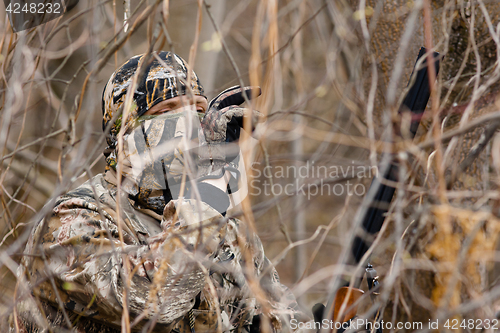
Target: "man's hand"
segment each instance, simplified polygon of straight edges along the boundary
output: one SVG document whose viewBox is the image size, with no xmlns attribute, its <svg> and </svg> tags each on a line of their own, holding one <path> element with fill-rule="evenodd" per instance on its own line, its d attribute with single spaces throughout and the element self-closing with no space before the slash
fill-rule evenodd
<svg viewBox="0 0 500 333">
<path fill-rule="evenodd" d="M 245 102 L 244 94 L 246 94 L 249 100 L 256 97 L 260 96 L 261 92 L 260 87 L 246 87 L 242 89 L 238 86 L 236 86 L 225 90 L 212 100 L 210 101 L 207 112 L 201 122 L 201 125 L 207 142 L 212 143 L 233 142 L 238 141 L 240 135 L 240 131 L 243 126 L 243 117 L 247 115 L 251 116 L 252 124 L 252 131 L 257 123 L 263 120 L 263 115 L 257 111 L 238 107 Z"/>
<path fill-rule="evenodd" d="M 257 111 L 239 107 L 239 105 L 245 102 L 244 94 L 246 94 L 248 99 L 254 98 L 260 95 L 260 88 L 256 87 L 246 87 L 242 89 L 237 86 L 225 90 L 210 102 L 208 110 L 201 122 L 201 126 L 205 141 L 200 148 L 199 158 L 200 172 L 201 179 L 213 178 L 211 179 L 220 179 L 226 171 L 230 171 L 234 180 L 230 185 L 233 190 L 237 189 L 237 181 L 239 177 L 238 164 L 239 147 L 237 145 L 243 125 L 243 119 L 245 115 L 250 115 L 252 122 L 252 131 L 257 123 L 265 118 Z"/>
</svg>

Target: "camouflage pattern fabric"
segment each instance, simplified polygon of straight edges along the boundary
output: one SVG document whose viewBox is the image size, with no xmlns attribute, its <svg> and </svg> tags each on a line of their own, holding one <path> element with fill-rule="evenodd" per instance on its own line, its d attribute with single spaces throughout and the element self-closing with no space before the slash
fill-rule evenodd
<svg viewBox="0 0 500 333">
<path fill-rule="evenodd" d="M 147 116 L 139 117 L 134 128 L 123 137 L 123 158 L 121 171 L 124 178 L 122 184 L 124 191 L 128 193 L 135 202 L 143 208 L 151 209 L 161 215 L 165 206 L 165 202 L 178 197 L 181 190 L 184 172 L 187 178 L 184 184 L 184 195 L 190 183 L 189 178 L 196 178 L 196 158 L 192 155 L 189 161 L 190 151 L 198 146 L 198 139 L 200 119 L 204 114 L 193 111 L 186 107 L 182 113 L 168 113 L 157 116 Z"/>
<path fill-rule="evenodd" d="M 133 96 L 134 104 L 125 126 L 130 126 L 139 117 L 143 115 L 155 105 L 165 100 L 182 95 L 199 95 L 204 96 L 204 90 L 195 72 L 189 69 L 185 61 L 179 56 L 170 52 L 160 52 L 156 55 L 162 60 L 160 61 L 152 55 L 150 62 L 142 64 L 141 71 L 145 71 L 143 75 L 139 75 L 135 91 Z M 109 123 L 123 108 L 127 92 L 140 65 L 146 55 L 138 55 L 131 58 L 116 71 L 110 78 L 104 89 L 102 99 L 103 121 L 103 131 Z M 117 136 L 121 127 L 121 114 L 111 127 L 107 142 L 108 146 L 105 151 L 108 167 L 115 168 L 117 160 L 116 152 Z"/>
<path fill-rule="evenodd" d="M 204 169 L 199 174 L 199 179 L 216 178 L 220 178 L 223 171 L 229 171 L 231 174 L 231 180 L 228 185 L 232 193 L 239 190 L 239 179 L 241 175 L 239 169 L 239 156 L 240 150 L 237 143 L 239 139 L 241 128 L 243 128 L 243 118 L 246 114 L 251 120 L 252 131 L 255 130 L 256 123 L 264 120 L 264 116 L 259 112 L 255 110 L 238 107 L 246 101 L 243 96 L 244 92 L 251 98 L 259 97 L 260 93 L 260 87 L 246 87 L 234 86 L 223 91 L 216 97 L 210 101 L 208 108 L 200 124 L 202 132 L 200 143 L 199 165 Z"/>
<path fill-rule="evenodd" d="M 17 318 L 11 318 L 11 331 L 15 332 L 16 322 L 21 332 L 36 333 L 51 329 L 55 332 L 66 332 L 73 328 L 71 332 L 100 333 L 120 332 L 125 297 L 127 297 L 132 333 L 154 325 L 153 332 L 215 332 L 219 328 L 224 332 L 247 332 L 253 319 L 263 312 L 247 282 L 244 271 L 248 268 L 241 250 L 251 251 L 253 273 L 260 281 L 260 286 L 267 298 L 267 307 L 271 309 L 269 316 L 274 331 L 289 331 L 290 318 L 298 316 L 295 299 L 288 289 L 280 283 L 276 270 L 265 256 L 259 238 L 248 230 L 242 222 L 235 219 L 224 220 L 221 215 L 205 203 L 183 199 L 173 200 L 168 203 L 162 216 L 148 209 L 138 209 L 125 193 L 118 199 L 115 174 L 111 169 L 103 174 L 99 174 L 81 186 L 58 198 L 51 215 L 39 222 L 34 228 L 28 242 L 22 264 L 24 271 L 19 275 L 26 277 L 27 288 L 33 292 L 22 295 L 23 302 L 17 307 Z M 122 213 L 120 224 L 117 212 L 118 202 Z"/>
<path fill-rule="evenodd" d="M 146 60 L 144 55 L 134 56 L 124 64 L 111 76 L 104 89 L 102 98 L 103 120 L 103 131 L 116 116 L 106 140 L 108 145 L 104 152 L 106 158 L 107 170 L 112 169 L 116 170 L 117 164 L 117 137 L 122 125 L 122 110 L 124 106 L 126 95 L 136 74 L 138 75 L 136 87 L 133 97 L 133 107 L 124 125 L 127 133 L 131 133 L 139 124 L 140 117 L 157 104 L 165 100 L 182 95 L 204 95 L 204 90 L 195 72 L 189 69 L 185 61 L 179 56 L 170 52 L 161 52 L 151 56 L 150 60 Z M 143 183 L 132 184 L 125 189 L 131 195 L 145 208 L 152 209 L 157 213 L 161 215 L 166 203 L 164 197 L 167 197 L 167 201 L 173 197 L 159 188 L 150 174 L 150 177 L 143 177 Z M 182 137 L 174 121 L 170 121 L 171 126 L 166 126 L 159 132 L 150 134 L 152 140 L 159 138 L 164 138 Z M 170 169 L 170 163 L 183 163 L 174 161 L 174 156 L 182 158 L 181 154 L 171 154 L 161 163 L 165 169 Z M 155 167 L 160 167 L 158 162 Z M 189 80 L 189 84 L 185 81 Z"/>
</svg>

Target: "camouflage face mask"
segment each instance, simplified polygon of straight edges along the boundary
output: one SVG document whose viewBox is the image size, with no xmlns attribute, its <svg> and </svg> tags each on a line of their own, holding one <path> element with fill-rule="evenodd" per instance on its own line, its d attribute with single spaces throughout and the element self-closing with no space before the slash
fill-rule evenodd
<svg viewBox="0 0 500 333">
<path fill-rule="evenodd" d="M 203 96 L 204 90 L 195 72 L 189 70 L 185 61 L 180 57 L 170 52 L 160 52 L 156 56 L 152 56 L 148 62 L 143 64 L 141 70 L 143 74 L 138 76 L 137 86 L 133 94 L 133 105 L 125 124 L 122 124 L 122 117 L 120 113 L 123 108 L 126 96 L 134 77 L 138 70 L 144 55 L 139 55 L 131 58 L 116 71 L 110 78 L 104 89 L 102 101 L 103 115 L 103 131 L 108 126 L 115 116 L 115 120 L 111 125 L 110 132 L 106 138 L 107 146 L 104 152 L 107 164 L 106 169 L 116 169 L 118 160 L 117 141 L 118 134 L 123 125 L 127 130 L 127 137 L 130 145 L 134 137 L 139 146 L 135 148 L 139 152 L 140 147 L 147 147 L 147 144 L 156 146 L 161 141 L 163 146 L 171 146 L 164 153 L 157 153 L 158 149 L 154 149 L 155 153 L 154 160 L 161 156 L 161 164 L 157 159 L 156 164 L 150 160 L 151 165 L 144 164 L 140 176 L 132 165 L 125 176 L 131 177 L 124 187 L 135 199 L 141 206 L 155 210 L 161 214 L 166 200 L 170 200 L 169 192 L 160 176 L 160 167 L 171 170 L 169 163 L 173 163 L 177 141 L 173 138 L 181 136 L 180 132 L 176 133 L 171 129 L 177 127 L 176 123 L 182 116 L 176 115 L 171 118 L 166 117 L 160 126 L 161 120 L 157 122 L 146 122 L 155 118 L 141 118 L 146 112 L 159 103 L 174 97 L 185 95 L 189 96 L 198 95 Z M 143 129 L 151 131 L 145 138 L 140 139 L 139 131 Z M 161 133 L 161 137 L 157 137 L 156 133 Z M 136 137 L 131 136 L 133 131 Z M 127 164 L 131 161 L 123 161 Z M 154 144 L 156 139 L 160 140 Z"/>
<path fill-rule="evenodd" d="M 116 156 L 117 137 L 122 125 L 128 127 L 141 116 L 157 104 L 171 98 L 183 95 L 191 96 L 196 95 L 204 96 L 204 90 L 195 72 L 189 71 L 186 62 L 179 56 L 170 52 L 159 52 L 156 57 L 152 56 L 148 62 L 142 65 L 143 76 L 138 78 L 136 89 L 133 96 L 133 108 L 130 113 L 126 124 L 122 124 L 121 114 L 111 126 L 110 132 L 106 139 L 108 145 L 104 152 L 107 164 L 107 169 L 111 168 L 115 169 L 117 160 Z M 130 59 L 117 70 L 110 78 L 104 89 L 102 101 L 103 117 L 103 130 L 107 127 L 114 117 L 122 111 L 127 93 L 144 55 L 138 55 Z M 186 82 L 189 73 L 189 82 Z"/>
<path fill-rule="evenodd" d="M 201 118 L 204 116 L 186 107 L 183 112 L 173 114 L 169 113 L 158 116 L 146 116 L 138 118 L 133 129 L 129 130 L 123 138 L 123 149 L 122 176 L 127 179 L 123 183 L 123 189 L 134 198 L 139 205 L 158 211 L 162 211 L 167 201 L 177 198 L 181 189 L 183 175 L 187 180 L 196 176 L 192 174 L 196 169 L 196 163 L 190 155 L 190 150 L 198 146 L 198 138 Z M 185 180 L 184 194 L 190 183 Z"/>
</svg>

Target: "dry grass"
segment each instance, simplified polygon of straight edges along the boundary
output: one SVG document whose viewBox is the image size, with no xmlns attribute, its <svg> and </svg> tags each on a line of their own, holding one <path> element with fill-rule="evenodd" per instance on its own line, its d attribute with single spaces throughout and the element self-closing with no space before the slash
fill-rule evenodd
<svg viewBox="0 0 500 333">
<path fill-rule="evenodd" d="M 54 198 L 104 170 L 101 100 L 102 88 L 112 72 L 130 56 L 154 50 L 171 50 L 186 58 L 200 77 L 210 98 L 231 84 L 260 85 L 264 95 L 252 106 L 269 116 L 259 131 L 259 142 L 248 140 L 242 142 L 251 194 L 243 206 L 242 218 L 258 232 L 268 256 L 276 265 L 283 283 L 290 286 L 307 312 L 315 302 L 326 302 L 338 278 L 357 269 L 345 264 L 358 223 L 356 212 L 373 176 L 366 171 L 379 164 L 382 151 L 391 150 L 400 165 L 398 189 L 382 232 L 376 237 L 371 260 L 381 275 L 382 289 L 374 304 L 368 296 L 362 298 L 359 316 L 371 316 L 378 307 L 385 308 L 384 321 L 423 321 L 453 318 L 493 319 L 500 310 L 499 260 L 500 202 L 498 179 L 500 172 L 500 136 L 497 130 L 500 110 L 500 5 L 493 1 L 431 0 L 337 1 L 218 0 L 206 1 L 82 1 L 67 15 L 31 30 L 13 34 L 5 15 L 0 23 L 0 146 L 3 154 L 0 170 L 0 231 L 1 239 L 0 266 L 0 310 L 3 317 L 11 313 L 14 303 L 15 274 L 30 230 L 49 210 Z M 422 45 L 439 51 L 444 57 L 421 128 L 415 141 L 403 140 L 395 133 L 408 122 L 397 114 L 418 50 Z M 325 185 L 322 192 L 312 185 L 323 179 Z M 359 192 L 346 196 L 349 185 Z"/>
</svg>

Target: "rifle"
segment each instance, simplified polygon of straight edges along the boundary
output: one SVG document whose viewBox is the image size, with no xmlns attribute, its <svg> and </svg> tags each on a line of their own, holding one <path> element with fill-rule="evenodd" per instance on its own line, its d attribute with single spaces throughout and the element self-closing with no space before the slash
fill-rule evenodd
<svg viewBox="0 0 500 333">
<path fill-rule="evenodd" d="M 391 182 L 397 182 L 398 166 L 394 163 L 391 155 L 382 156 L 382 161 L 387 160 L 387 164 L 382 166 L 383 174 L 378 176 L 373 179 L 368 192 L 374 191 L 375 195 L 371 201 L 366 197 L 359 210 L 367 207 L 364 212 L 358 211 L 360 217 L 362 232 L 363 234 L 372 236 L 381 230 L 387 212 L 395 192 L 395 188 L 389 185 L 384 184 L 387 180 Z M 415 136 L 423 113 L 430 97 L 430 88 L 427 58 L 423 63 L 423 67 L 417 70 L 418 61 L 426 54 L 426 49 L 421 47 L 410 78 L 409 85 L 414 81 L 405 98 L 399 112 L 410 110 L 412 118 L 409 130 L 412 139 Z M 333 321 L 349 322 L 356 315 L 357 307 L 357 301 L 364 293 L 360 288 L 363 276 L 354 279 L 353 287 L 347 282 L 338 290 L 333 301 L 326 307 L 318 302 L 313 308 L 315 321 L 321 321 L 329 312 L 333 305 Z M 355 236 L 347 263 L 355 265 L 359 264 L 371 245 L 367 238 L 357 235 Z M 365 271 L 370 292 L 373 300 L 379 285 L 377 273 L 371 264 L 367 262 Z M 433 52 L 434 65 L 436 76 L 439 70 L 439 53 Z M 379 320 L 380 314 L 380 308 L 375 315 L 375 321 Z M 343 332 L 344 328 L 337 331 Z M 380 328 L 376 332 L 382 332 Z"/>
</svg>

